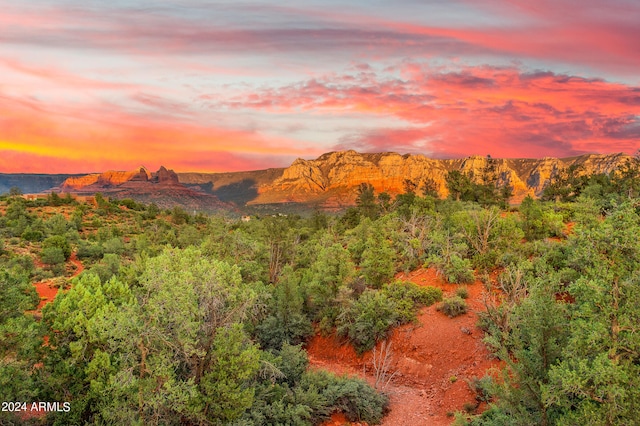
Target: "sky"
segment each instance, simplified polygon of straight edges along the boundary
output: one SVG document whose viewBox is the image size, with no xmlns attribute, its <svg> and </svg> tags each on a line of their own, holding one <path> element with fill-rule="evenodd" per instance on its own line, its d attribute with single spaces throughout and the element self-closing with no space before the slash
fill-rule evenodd
<svg viewBox="0 0 640 426">
<path fill-rule="evenodd" d="M 433 158 L 457 158 L 473 155 L 516 158 L 567 157 L 589 153 L 637 152 L 640 141 L 640 0 L 358 0 L 238 1 L 176 0 L 157 2 L 142 0 L 0 0 L 0 173 L 80 173 L 166 166 L 177 171 L 221 172 L 285 167 L 297 158 L 313 159 L 325 152 L 351 149 L 361 152 L 388 152 L 423 154 Z"/>
</svg>

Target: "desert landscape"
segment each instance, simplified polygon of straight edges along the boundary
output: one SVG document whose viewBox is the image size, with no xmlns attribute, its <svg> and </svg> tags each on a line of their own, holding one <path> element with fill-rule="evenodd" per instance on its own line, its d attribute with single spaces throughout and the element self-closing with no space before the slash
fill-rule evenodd
<svg viewBox="0 0 640 426">
<path fill-rule="evenodd" d="M 352 0 L 248 1 L 178 0 L 35 0 L 4 3 L 0 9 L 0 414 L 0 425 L 63 426 L 500 426 L 637 425 L 640 402 L 640 136 L 640 2 L 632 0 L 469 0 L 374 1 Z"/>
</svg>

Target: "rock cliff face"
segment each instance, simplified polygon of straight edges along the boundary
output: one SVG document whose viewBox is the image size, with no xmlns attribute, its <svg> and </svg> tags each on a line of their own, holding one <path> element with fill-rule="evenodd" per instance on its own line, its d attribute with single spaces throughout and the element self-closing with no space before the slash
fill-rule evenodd
<svg viewBox="0 0 640 426">
<path fill-rule="evenodd" d="M 177 174 L 172 170 L 168 170 L 162 165 L 155 175 L 152 181 L 154 183 L 165 186 L 179 186 L 180 184 Z"/>
<path fill-rule="evenodd" d="M 392 193 L 403 192 L 405 179 L 422 186 L 426 178 L 433 179 L 440 188 L 444 190 L 444 178 L 447 172 L 447 165 L 420 155 L 400 155 L 395 153 L 373 154 L 360 154 L 353 151 L 327 153 L 314 160 L 297 159 L 290 167 L 285 169 L 281 177 L 269 184 L 259 187 L 258 203 L 260 199 L 271 199 L 278 194 L 285 194 L 289 201 L 300 201 L 306 198 L 323 198 L 323 195 L 332 194 L 338 195 L 364 183 L 371 183 L 378 192 L 386 191 Z M 344 201 L 349 202 L 348 196 Z"/>
<path fill-rule="evenodd" d="M 434 182 L 441 197 L 447 196 L 445 177 L 449 171 L 459 170 L 477 180 L 491 163 L 499 184 L 510 184 L 514 189 L 513 202 L 520 202 L 526 195 L 539 196 L 550 179 L 562 170 L 574 164 L 579 167 L 579 173 L 609 173 L 630 157 L 624 154 L 600 155 L 593 154 L 562 159 L 554 158 L 532 159 L 491 159 L 487 157 L 477 156 L 453 160 L 434 160 L 421 155 L 401 155 L 394 153 L 360 154 L 354 151 L 326 153 L 314 160 L 298 159 L 271 183 L 266 183 L 258 187 L 258 196 L 249 204 L 257 204 L 281 202 L 296 202 L 317 203 L 329 208 L 353 204 L 356 195 L 355 188 L 362 183 L 371 183 L 377 192 L 385 191 L 394 194 L 404 192 L 405 181 L 410 181 L 419 189 L 427 182 Z"/>
<path fill-rule="evenodd" d="M 66 179 L 60 186 L 61 189 L 65 191 L 71 191 L 92 185 L 96 184 L 100 178 L 101 174 L 95 173 L 97 174 L 90 174 L 82 176 L 71 177 Z"/>
<path fill-rule="evenodd" d="M 65 180 L 59 188 L 65 192 L 71 192 L 91 187 L 90 189 L 98 188 L 106 189 L 119 186 L 127 182 L 146 182 L 150 180 L 151 175 L 144 167 L 131 171 L 107 171 L 102 173 L 90 174 L 84 176 L 72 177 Z"/>
</svg>

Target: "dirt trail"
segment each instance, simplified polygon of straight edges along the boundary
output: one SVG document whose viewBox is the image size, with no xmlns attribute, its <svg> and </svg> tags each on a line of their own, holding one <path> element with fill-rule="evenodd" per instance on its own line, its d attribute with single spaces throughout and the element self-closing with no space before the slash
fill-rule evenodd
<svg viewBox="0 0 640 426">
<path fill-rule="evenodd" d="M 396 376 L 384 390 L 390 397 L 390 413 L 383 419 L 382 426 L 399 426 L 422 425 L 444 426 L 452 423 L 452 412 L 464 409 L 465 404 L 476 404 L 475 395 L 469 388 L 467 381 L 484 375 L 490 368 L 498 366 L 482 342 L 483 332 L 476 327 L 478 311 L 485 310 L 481 300 L 483 285 L 477 281 L 467 286 L 469 294 L 468 302 L 470 310 L 467 314 L 454 318 L 449 318 L 437 311 L 436 305 L 422 309 L 418 316 L 418 323 L 405 325 L 394 330 L 389 339 L 393 353 L 393 366 L 390 371 L 397 371 Z M 354 349 L 333 337 L 328 338 L 317 335 L 309 343 L 307 348 L 312 368 L 321 368 L 341 374 L 356 374 L 373 384 L 375 381 L 370 352 L 361 357 L 357 356 Z M 459 286 L 445 283 L 433 269 L 419 269 L 408 274 L 398 274 L 395 278 L 413 282 L 419 285 L 429 285 L 443 289 L 445 296 L 453 294 Z M 347 423 L 335 417 L 327 425 L 335 426 Z"/>
<path fill-rule="evenodd" d="M 42 307 L 53 300 L 57 294 L 59 289 L 54 280 L 47 280 L 39 282 L 33 284 L 40 298 L 40 301 L 35 312 L 39 314 L 41 311 Z M 74 266 L 70 268 L 67 264 L 67 273 L 71 273 L 69 279 L 76 277 L 84 270 L 84 267 L 77 257 L 75 252 L 70 255 L 69 262 Z M 42 266 L 37 261 L 36 263 L 38 266 Z M 74 267 L 75 268 L 72 272 L 71 269 Z"/>
</svg>

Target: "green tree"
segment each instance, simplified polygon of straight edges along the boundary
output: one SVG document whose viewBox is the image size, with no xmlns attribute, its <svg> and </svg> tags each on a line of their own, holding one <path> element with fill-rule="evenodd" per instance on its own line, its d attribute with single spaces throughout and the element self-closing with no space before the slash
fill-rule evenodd
<svg viewBox="0 0 640 426">
<path fill-rule="evenodd" d="M 420 188 L 421 191 L 424 197 L 439 198 L 439 194 L 438 190 L 439 186 L 435 180 L 431 178 L 425 178 Z"/>
<path fill-rule="evenodd" d="M 67 240 L 65 236 L 59 235 L 55 235 L 45 239 L 42 244 L 43 252 L 48 249 L 52 248 L 56 248 L 60 250 L 64 256 L 63 260 L 67 260 L 70 256 L 72 251 L 71 246 Z"/>
<path fill-rule="evenodd" d="M 69 223 L 62 214 L 55 214 L 45 221 L 45 226 L 47 230 L 50 235 L 59 235 L 61 236 L 65 234 L 69 228 Z"/>
<path fill-rule="evenodd" d="M 41 259 L 44 264 L 56 266 L 54 265 L 60 265 L 65 262 L 65 258 L 64 253 L 61 248 L 57 247 L 45 247 L 41 253 Z"/>
<path fill-rule="evenodd" d="M 200 383 L 204 405 L 204 414 L 206 418 L 211 419 L 217 424 L 225 424 L 238 417 L 248 408 L 252 406 L 255 389 L 249 385 L 259 368 L 259 351 L 245 335 L 240 324 L 236 324 L 228 328 L 221 328 L 217 331 L 211 347 L 212 366 L 203 376 Z"/>
<path fill-rule="evenodd" d="M 454 200 L 459 201 L 467 196 L 470 192 L 472 188 L 472 182 L 470 178 L 464 174 L 457 170 L 453 170 L 448 172 L 445 178 L 446 186 L 449 192 L 449 198 Z"/>
<path fill-rule="evenodd" d="M 319 247 L 316 261 L 311 265 L 306 283 L 308 302 L 311 313 L 316 320 L 324 320 L 329 328 L 332 324 L 339 312 L 340 305 L 338 301 L 341 294 L 348 292 L 355 277 L 355 265 L 351 260 L 348 251 L 338 242 L 331 245 Z"/>
<path fill-rule="evenodd" d="M 376 198 L 374 188 L 370 183 L 361 183 L 357 189 L 356 205 L 361 212 L 363 216 L 371 219 L 375 219 L 378 215 L 378 206 L 376 203 Z"/>
<path fill-rule="evenodd" d="M 92 274 L 82 276 L 68 292 L 45 308 L 44 319 L 52 345 L 46 348 L 45 383 L 48 397 L 64 400 L 66 391 L 75 396 L 73 412 L 58 415 L 65 424 L 87 422 L 162 424 L 178 424 L 184 419 L 194 422 L 212 421 L 223 422 L 230 412 L 212 414 L 218 401 L 234 401 L 238 404 L 247 404 L 243 389 L 246 375 L 238 362 L 254 372 L 255 349 L 238 331 L 238 324 L 246 320 L 256 294 L 242 283 L 238 269 L 223 262 L 204 258 L 199 250 L 189 248 L 185 250 L 165 250 L 160 256 L 143 261 L 134 292 L 114 277 L 104 284 Z M 213 383 L 226 367 L 238 369 L 229 376 L 236 378 L 216 387 Z M 214 388 L 221 392 L 213 395 Z"/>
<path fill-rule="evenodd" d="M 347 336 L 354 345 L 359 354 L 372 349 L 377 341 L 385 338 L 390 328 L 397 323 L 398 318 L 394 301 L 381 291 L 367 289 L 350 308 L 345 310 L 338 318 L 338 325 L 337 329 L 339 334 Z"/>
<path fill-rule="evenodd" d="M 640 244 L 636 236 L 640 230 L 640 218 L 632 204 L 627 203 L 614 210 L 604 221 L 589 229 L 576 229 L 576 235 L 570 239 L 573 249 L 570 261 L 582 276 L 569 287 L 569 292 L 575 299 L 570 326 L 571 335 L 564 349 L 564 360 L 552 367 L 550 373 L 550 382 L 545 388 L 545 404 L 558 406 L 566 411 L 558 424 L 601 424 L 606 425 L 633 424 L 640 404 L 640 338 L 638 332 L 640 321 L 640 277 L 638 273 L 640 254 Z"/>
<path fill-rule="evenodd" d="M 492 268 L 496 265 L 498 257 L 504 252 L 520 242 L 524 234 L 517 225 L 515 218 L 511 216 L 502 217 L 497 207 L 464 210 L 454 214 L 452 218 L 454 227 L 463 237 L 465 242 L 468 246 L 474 267 L 486 271 Z"/>
<path fill-rule="evenodd" d="M 535 200 L 528 195 L 522 202 L 519 209 L 522 222 L 521 223 L 525 238 L 532 240 L 540 239 L 551 236 L 560 236 L 564 225 L 562 221 L 562 216 L 546 209 L 543 209 L 541 202 Z"/>
<path fill-rule="evenodd" d="M 635 156 L 628 159 L 618 168 L 612 173 L 611 182 L 616 192 L 617 193 L 630 199 L 638 197 L 640 194 L 640 153 L 637 151 Z"/>
<path fill-rule="evenodd" d="M 573 164 L 568 167 L 559 171 L 552 176 L 549 182 L 545 186 L 540 200 L 563 201 L 572 201 L 579 196 L 583 188 L 588 177 L 584 175 L 584 167 L 577 164 Z"/>
<path fill-rule="evenodd" d="M 395 272 L 395 258 L 396 254 L 392 247 L 390 242 L 386 239 L 381 230 L 375 228 L 366 241 L 366 249 L 363 251 L 360 265 L 362 269 L 362 273 L 367 284 L 375 288 L 379 288 L 393 276 Z"/>
<path fill-rule="evenodd" d="M 290 344 L 297 345 L 313 333 L 311 322 L 304 311 L 304 297 L 302 289 L 302 273 L 294 272 L 292 266 L 285 266 L 281 279 L 273 289 L 273 295 L 269 308 L 269 314 L 257 326 L 257 333 L 263 348 L 268 349 L 280 349 L 283 344 Z"/>
<path fill-rule="evenodd" d="M 175 206 L 171 211 L 171 222 L 177 225 L 181 225 L 190 222 L 191 218 L 187 212 L 181 207 L 177 206 Z"/>
<path fill-rule="evenodd" d="M 104 402 L 102 398 L 110 379 L 116 375 L 120 366 L 119 357 L 113 347 L 122 342 L 132 318 L 124 313 L 134 301 L 133 296 L 127 286 L 115 279 L 103 284 L 94 274 L 81 275 L 68 292 L 60 294 L 54 301 L 43 308 L 43 333 L 49 336 L 49 345 L 42 347 L 42 367 L 39 377 L 39 386 L 42 390 L 41 398 L 64 401 L 73 396 L 72 412 L 57 414 L 58 421 L 63 424 L 78 424 L 90 421 L 98 414 Z"/>
<path fill-rule="evenodd" d="M 47 204 L 54 207 L 61 206 L 62 204 L 62 200 L 59 195 L 55 192 L 51 192 L 51 193 L 47 195 Z"/>
<path fill-rule="evenodd" d="M 23 195 L 23 191 L 18 187 L 17 186 L 13 186 L 9 189 L 9 193 L 8 193 L 10 197 L 18 197 Z"/>
<path fill-rule="evenodd" d="M 568 308 L 566 304 L 555 299 L 560 287 L 557 283 L 548 282 L 543 279 L 536 279 L 525 284 L 528 295 L 511 308 L 507 320 L 502 327 L 491 328 L 486 339 L 490 346 L 494 347 L 498 356 L 506 365 L 500 378 L 495 382 L 492 390 L 498 400 L 492 416 L 509 419 L 507 423 L 487 421 L 488 424 L 530 425 L 535 424 L 543 426 L 555 424 L 562 411 L 556 406 L 548 405 L 544 397 L 543 390 L 550 382 L 550 373 L 551 367 L 561 361 L 569 334 L 566 322 Z"/>
<path fill-rule="evenodd" d="M 382 212 L 387 213 L 391 210 L 391 195 L 387 192 L 382 192 L 378 194 L 378 203 Z"/>
</svg>

